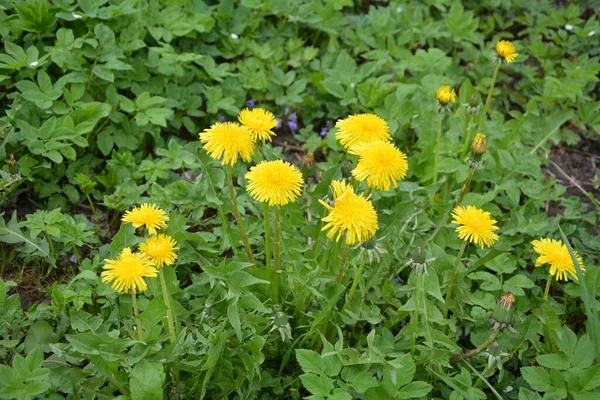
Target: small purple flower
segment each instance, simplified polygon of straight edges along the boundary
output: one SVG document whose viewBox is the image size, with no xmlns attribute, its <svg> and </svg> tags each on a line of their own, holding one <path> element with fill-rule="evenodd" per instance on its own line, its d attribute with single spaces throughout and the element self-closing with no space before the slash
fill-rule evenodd
<svg viewBox="0 0 600 400">
<path fill-rule="evenodd" d="M 68 259 L 72 262 L 71 263 L 76 265 L 77 263 L 77 258 L 73 255 Z"/>
<path fill-rule="evenodd" d="M 256 104 L 254 100 L 252 99 L 248 99 L 250 100 L 246 101 L 246 106 L 252 109 L 253 108 L 255 108 Z"/>
<path fill-rule="evenodd" d="M 218 121 L 221 122 L 225 122 L 226 119 L 225 116 L 220 115 L 219 117 L 218 115 Z"/>
<path fill-rule="evenodd" d="M 290 121 L 297 122 L 297 115 L 295 111 L 294 113 L 290 114 L 288 118 Z"/>
<path fill-rule="evenodd" d="M 189 172 L 185 172 L 184 175 L 184 177 L 188 179 L 189 180 L 193 179 L 192 178 L 190 173 Z"/>
<path fill-rule="evenodd" d="M 400 284 L 404 282 L 402 279 L 403 278 L 397 277 L 395 279 L 396 283 L 399 283 Z"/>
<path fill-rule="evenodd" d="M 282 119 L 280 118 L 276 118 L 277 124 L 275 128 L 281 128 L 282 124 Z"/>
<path fill-rule="evenodd" d="M 194 180 L 197 181 L 199 181 L 203 176 L 203 174 L 201 173 L 199 173 Z"/>
<path fill-rule="evenodd" d="M 293 132 L 297 131 L 298 127 L 298 126 L 297 122 L 290 120 L 289 120 L 287 124 L 289 129 Z"/>
<path fill-rule="evenodd" d="M 15 243 L 17 247 L 18 245 L 19 247 L 24 245 L 24 242 L 17 242 Z"/>
<path fill-rule="evenodd" d="M 285 115 L 288 115 L 290 111 L 289 107 L 285 107 L 284 112 Z"/>
<path fill-rule="evenodd" d="M 327 134 L 329 130 L 327 127 L 323 127 L 320 132 L 319 134 L 321 137 L 325 137 Z"/>
</svg>

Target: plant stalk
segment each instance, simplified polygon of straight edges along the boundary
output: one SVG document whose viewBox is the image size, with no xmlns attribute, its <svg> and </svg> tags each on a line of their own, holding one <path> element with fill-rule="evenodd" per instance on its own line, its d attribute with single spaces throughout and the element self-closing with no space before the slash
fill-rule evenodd
<svg viewBox="0 0 600 400">
<path fill-rule="evenodd" d="M 340 257 L 340 261 L 337 273 L 335 278 L 334 281 L 335 284 L 339 284 L 341 281 L 344 274 L 345 265 L 347 260 L 348 252 L 348 247 L 346 243 L 345 242 L 345 235 L 343 238 L 344 242 L 341 245 L 342 249 L 342 253 Z"/>
<path fill-rule="evenodd" d="M 551 333 L 548 325 L 547 318 L 547 307 L 549 307 L 548 301 L 549 293 L 553 276 L 549 273 L 545 287 L 542 306 L 543 307 L 544 325 L 544 340 L 549 349 L 553 352 L 555 352 L 554 344 L 552 340 Z"/>
<path fill-rule="evenodd" d="M 433 184 L 437 183 L 438 176 L 439 154 L 439 150 L 442 132 L 442 122 L 444 117 L 444 113 L 442 112 L 439 117 L 438 122 L 436 141 L 435 145 L 434 162 L 433 180 Z"/>
<path fill-rule="evenodd" d="M 421 274 L 415 271 L 416 276 L 415 291 L 415 308 L 413 312 L 413 315 L 411 319 L 412 333 L 412 342 L 411 351 L 413 352 L 416 345 L 416 334 L 418 326 L 419 313 L 421 293 L 421 282 L 422 278 Z"/>
<path fill-rule="evenodd" d="M 227 175 L 229 191 L 230 196 L 232 204 L 232 209 L 242 240 L 244 244 L 248 259 L 253 265 L 255 262 L 247 236 L 245 228 L 239 212 L 233 183 L 232 174 L 232 168 L 229 164 L 227 167 Z M 232 246 L 234 245 L 232 242 Z"/>
<path fill-rule="evenodd" d="M 472 357 L 486 349 L 495 339 L 499 331 L 500 330 L 494 330 L 491 334 L 486 340 L 483 344 L 470 351 L 469 352 L 454 356 L 449 359 L 450 362 L 455 362 L 467 359 Z"/>
<path fill-rule="evenodd" d="M 362 278 L 363 273 L 366 262 L 366 257 L 362 257 L 362 260 L 360 265 L 356 272 L 354 279 L 344 305 L 342 309 L 342 314 L 347 307 L 351 304 L 359 284 Z"/>
<path fill-rule="evenodd" d="M 475 171 L 475 167 L 470 167 L 468 173 L 467 177 L 465 181 L 459 197 L 456 202 L 455 207 L 460 205 L 464 197 L 468 191 Z"/>
<path fill-rule="evenodd" d="M 267 202 L 262 203 L 264 219 L 264 227 L 265 249 L 265 265 L 268 269 L 270 267 L 272 254 L 271 247 L 271 233 L 269 217 L 269 207 Z"/>
<path fill-rule="evenodd" d="M 279 274 L 278 272 L 280 268 L 280 206 L 275 206 L 274 236 L 273 263 L 272 267 L 272 271 L 273 303 L 276 304 L 279 302 Z"/>
<path fill-rule="evenodd" d="M 484 121 L 486 117 L 489 112 L 491 104 L 491 100 L 493 96 L 493 92 L 501 64 L 497 64 L 493 74 L 491 83 L 488 92 L 485 103 L 483 112 L 480 118 L 479 128 L 481 129 L 483 121 Z"/>
<path fill-rule="evenodd" d="M 134 316 L 136 323 L 138 334 L 138 338 L 140 341 L 144 341 L 143 327 L 142 326 L 141 320 L 139 317 L 139 311 L 138 307 L 136 294 L 134 290 L 131 295 L 132 297 L 132 305 Z"/>
<path fill-rule="evenodd" d="M 175 343 L 177 339 L 174 322 L 173 313 L 170 296 L 167 285 L 164 277 L 163 268 L 161 268 L 158 270 L 162 293 L 164 303 L 167 309 L 167 316 L 166 314 L 168 333 L 169 331 L 170 339 L 171 343 Z"/>
<path fill-rule="evenodd" d="M 467 154 L 469 151 L 471 142 L 472 134 L 472 128 L 473 122 L 475 118 L 475 115 L 470 115 L 469 118 L 466 130 L 465 137 L 464 149 L 460 159 L 464 159 Z"/>
<path fill-rule="evenodd" d="M 446 319 L 448 316 L 449 306 L 453 291 L 455 279 L 460 261 L 468 243 L 467 241 L 463 241 L 463 243 L 460 249 L 454 264 L 452 272 L 450 278 L 446 295 L 443 314 L 443 318 Z"/>
</svg>

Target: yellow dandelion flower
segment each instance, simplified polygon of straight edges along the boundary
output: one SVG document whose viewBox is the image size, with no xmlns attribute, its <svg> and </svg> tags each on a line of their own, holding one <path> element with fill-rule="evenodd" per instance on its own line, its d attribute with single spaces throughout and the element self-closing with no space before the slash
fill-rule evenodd
<svg viewBox="0 0 600 400">
<path fill-rule="evenodd" d="M 536 266 L 540 266 L 544 264 L 550 264 L 550 268 L 549 273 L 557 279 L 567 281 L 568 279 L 567 272 L 574 280 L 578 280 L 576 269 L 566 246 L 561 240 L 557 240 L 545 238 L 540 238 L 542 239 L 532 241 L 533 249 L 539 256 L 536 261 Z M 579 255 L 575 252 L 576 259 L 582 270 L 585 271 L 583 261 Z"/>
<path fill-rule="evenodd" d="M 468 206 L 464 207 L 458 206 L 452 212 L 454 219 L 452 222 L 459 225 L 456 229 L 459 238 L 463 240 L 478 244 L 482 249 L 484 246 L 491 247 L 499 237 L 493 232 L 499 228 L 495 225 L 496 220 L 492 219 L 489 212 L 484 211 L 473 206 Z"/>
<path fill-rule="evenodd" d="M 457 95 L 456 94 L 455 90 L 450 88 L 450 86 L 442 86 L 437 90 L 436 95 L 437 99 L 441 105 L 446 105 L 451 102 L 453 103 L 456 102 Z"/>
<path fill-rule="evenodd" d="M 360 181 L 366 180 L 369 188 L 373 188 L 381 190 L 388 191 L 391 185 L 397 188 L 397 181 L 402 179 L 407 175 L 408 165 L 406 155 L 391 143 L 383 142 L 376 142 L 358 145 L 350 149 L 349 153 L 358 155 L 359 159 L 356 168 L 352 170 L 353 176 Z"/>
<path fill-rule="evenodd" d="M 125 213 L 121 221 L 131 223 L 136 229 L 144 225 L 151 235 L 155 234 L 157 229 L 166 228 L 169 217 L 167 216 L 165 211 L 153 204 L 144 203 L 140 207 L 136 207 L 132 210 Z"/>
<path fill-rule="evenodd" d="M 264 161 L 253 167 L 250 170 L 245 176 L 248 181 L 247 190 L 250 195 L 260 202 L 267 202 L 269 206 L 284 205 L 292 201 L 296 200 L 301 193 L 303 184 L 303 178 L 300 171 L 289 163 L 281 160 Z"/>
<path fill-rule="evenodd" d="M 277 126 L 277 122 L 273 113 L 261 108 L 255 108 L 251 110 L 247 108 L 242 110 L 238 116 L 238 119 L 240 123 L 250 129 L 255 140 L 270 141 L 272 136 L 276 136 L 272 130 Z"/>
<path fill-rule="evenodd" d="M 341 180 L 333 180 L 330 185 L 330 187 L 332 190 L 333 195 L 333 199 L 334 201 L 339 197 L 343 195 L 344 193 L 348 191 L 353 192 L 353 187 L 345 181 Z"/>
<path fill-rule="evenodd" d="M 101 274 L 102 278 L 102 282 L 108 283 L 112 282 L 112 288 L 119 293 L 123 292 L 132 293 L 146 291 L 147 287 L 144 277 L 148 277 L 152 278 L 157 276 L 157 271 L 152 262 L 147 256 L 141 253 L 132 253 L 130 248 L 124 248 L 116 260 L 105 259 L 105 263 L 104 270 Z"/>
<path fill-rule="evenodd" d="M 486 135 L 484 134 L 478 133 L 472 143 L 471 148 L 471 153 L 475 154 L 476 155 L 481 155 L 485 153 L 487 149 L 487 144 Z"/>
<path fill-rule="evenodd" d="M 384 141 L 390 141 L 391 137 L 389 131 L 389 127 L 385 120 L 378 116 L 373 114 L 357 114 L 338 121 L 335 126 L 339 129 L 336 133 L 336 137 L 344 147 L 349 148 L 360 143 L 366 143 Z"/>
<path fill-rule="evenodd" d="M 177 254 L 174 252 L 178 249 L 176 241 L 168 235 L 160 234 L 147 238 L 145 242 L 140 245 L 140 251 L 149 257 L 153 262 L 157 269 L 165 266 L 172 265 L 177 258 Z"/>
<path fill-rule="evenodd" d="M 501 57 L 508 63 L 513 63 L 518 55 L 515 51 L 516 51 L 515 47 L 512 42 L 505 40 L 499 40 L 496 45 L 496 53 Z"/>
<path fill-rule="evenodd" d="M 255 142 L 251 130 L 245 126 L 232 122 L 220 122 L 214 124 L 209 128 L 200 133 L 200 139 L 210 157 L 214 159 L 221 159 L 225 165 L 234 165 L 240 156 L 244 161 L 250 161 L 255 147 Z"/>
<path fill-rule="evenodd" d="M 355 194 L 352 187 L 336 180 L 334 185 L 332 182 L 332 189 L 334 193 L 334 205 L 332 206 L 321 200 L 318 201 L 330 211 L 329 215 L 323 218 L 323 221 L 328 223 L 321 230 L 329 230 L 326 237 L 330 238 L 337 234 L 335 241 L 338 241 L 345 233 L 346 237 L 345 241 L 348 246 L 370 240 L 375 234 L 378 228 L 377 215 L 373 206 L 370 200 L 362 196 Z"/>
</svg>

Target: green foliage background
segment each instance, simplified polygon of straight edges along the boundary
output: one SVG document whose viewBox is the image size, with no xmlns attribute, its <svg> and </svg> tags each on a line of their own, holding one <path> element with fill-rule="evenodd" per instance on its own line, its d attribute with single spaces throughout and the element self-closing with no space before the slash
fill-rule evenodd
<svg viewBox="0 0 600 400">
<path fill-rule="evenodd" d="M 364 2 L 343 0 L 144 1 L 68 0 L 0 0 L 0 161 L 0 266 L 0 363 L 0 398 L 102 398 L 120 395 L 134 399 L 177 398 L 367 398 L 485 398 L 501 391 L 503 398 L 597 398 L 600 370 L 590 353 L 579 284 L 571 282 L 553 286 L 550 309 L 544 312 L 541 299 L 548 270 L 532 267 L 535 259 L 529 241 L 542 237 L 560 238 L 559 224 L 585 261 L 589 292 L 596 295 L 599 211 L 585 197 L 567 196 L 565 187 L 543 175 L 549 149 L 554 144 L 576 145 L 582 138 L 597 142 L 600 129 L 598 4 L 501 0 L 483 1 Z M 286 157 L 298 166 L 307 152 L 315 154 L 316 164 L 302 167 L 308 184 L 298 206 L 284 208 L 284 258 L 289 276 L 285 312 L 289 315 L 294 339 L 283 343 L 273 325 L 267 274 L 250 275 L 249 265 L 229 256 L 230 244 L 215 209 L 230 211 L 223 170 L 202 151 L 196 134 L 222 117 L 232 121 L 248 99 L 274 112 L 283 122 L 269 157 Z M 329 244 L 319 232 L 323 210 L 316 200 L 326 196 L 329 182 L 346 174 L 351 161 L 330 132 L 323 138 L 318 134 L 349 114 L 372 111 L 388 121 L 396 145 L 409 155 L 409 175 L 396 191 L 372 194 L 381 219 L 377 245 L 387 252 L 368 266 L 359 298 L 347 313 L 327 313 L 344 294 L 319 265 Z M 119 297 L 98 279 L 103 260 L 138 242 L 130 225 L 118 228 L 122 212 L 148 200 L 170 210 L 169 232 L 180 244 L 178 267 L 167 274 L 184 328 L 176 345 L 168 345 L 160 324 L 163 304 L 150 296 L 140 299 L 144 323 L 153 328 L 147 345 L 133 340 L 128 295 Z M 469 171 L 463 155 L 469 103 L 480 104 L 488 89 L 494 67 L 489 58 L 498 39 L 513 40 L 519 54 L 516 64 L 503 65 L 496 85 L 490 119 L 476 129 L 487 134 L 489 150 L 464 202 L 486 209 L 499 221 L 501 239 L 491 251 L 472 249 L 460 274 L 461 306 L 449 323 L 440 314 L 441 291 L 461 243 L 443 217 Z M 406 264 L 415 245 L 424 245 L 436 261 L 426 279 L 427 308 L 435 343 L 422 342 L 416 355 L 411 352 L 406 322 L 413 308 L 414 275 Z M 520 335 L 502 334 L 486 355 L 457 366 L 448 364 L 448 356 L 479 345 L 487 336 L 487 318 L 498 296 L 508 290 L 517 297 L 515 326 Z M 443 84 L 458 88 L 459 100 L 444 124 L 439 184 L 430 185 L 436 124 L 435 91 Z M 259 255 L 263 241 L 259 207 L 243 193 L 245 166 L 238 164 L 236 182 L 251 241 Z M 23 309 L 11 281 L 48 284 L 48 274 L 56 281 L 47 287 L 49 302 Z M 314 327 L 330 317 L 344 334 L 326 341 Z M 545 326 L 556 340 L 555 349 L 541 342 Z M 171 367 L 180 368 L 183 379 L 175 385 Z M 298 131 L 288 124 L 296 115 Z"/>
</svg>

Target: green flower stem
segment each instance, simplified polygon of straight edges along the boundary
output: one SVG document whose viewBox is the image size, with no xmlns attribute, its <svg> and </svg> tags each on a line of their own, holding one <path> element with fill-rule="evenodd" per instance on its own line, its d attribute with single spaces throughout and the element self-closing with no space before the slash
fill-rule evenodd
<svg viewBox="0 0 600 400">
<path fill-rule="evenodd" d="M 274 236 L 273 263 L 272 267 L 272 271 L 273 303 L 276 304 L 279 302 L 279 276 L 278 272 L 280 267 L 280 206 L 275 206 Z"/>
<path fill-rule="evenodd" d="M 426 337 L 427 341 L 431 344 L 433 344 L 433 338 L 429 321 L 427 308 L 426 297 L 426 291 L 424 290 L 425 284 L 425 280 L 421 279 L 421 291 L 423 310 L 423 322 L 426 328 Z"/>
<path fill-rule="evenodd" d="M 245 228 L 238 209 L 235 192 L 233 184 L 232 173 L 232 168 L 229 164 L 227 167 L 227 175 L 229 191 L 230 196 L 232 203 L 232 208 L 233 212 L 242 240 L 244 244 L 248 259 L 253 265 L 255 262 L 247 236 Z"/>
<path fill-rule="evenodd" d="M 89 203 L 92 210 L 93 215 L 96 215 L 96 210 L 94 205 L 89 195 L 89 193 L 85 192 L 84 193 Z"/>
<path fill-rule="evenodd" d="M 138 333 L 138 337 L 140 341 L 144 341 L 143 327 L 142 326 L 141 320 L 139 317 L 139 313 L 136 294 L 134 290 L 131 295 L 132 299 L 132 305 L 134 316 L 136 323 Z"/>
<path fill-rule="evenodd" d="M 174 322 L 173 313 L 170 296 L 168 289 L 164 276 L 163 270 L 161 267 L 159 270 L 159 276 L 162 292 L 163 300 L 165 305 L 167 309 L 167 315 L 166 315 L 168 331 L 169 331 L 170 339 L 171 343 L 175 343 L 177 339 Z"/>
<path fill-rule="evenodd" d="M 335 278 L 334 281 L 335 284 L 339 284 L 343 278 L 345 266 L 347 260 L 348 252 L 348 247 L 345 242 L 345 235 L 343 238 L 344 242 L 341 244 L 342 250 L 341 256 L 340 257 L 340 261 L 337 273 Z"/>
<path fill-rule="evenodd" d="M 461 157 L 463 160 L 469 151 L 471 143 L 473 131 L 472 128 L 475 115 L 470 115 L 469 118 L 466 130 L 465 136 L 464 149 Z"/>
<path fill-rule="evenodd" d="M 551 337 L 551 333 L 547 321 L 547 307 L 549 307 L 548 299 L 549 295 L 549 291 L 550 289 L 553 276 L 549 273 L 545 288 L 544 293 L 542 305 L 543 309 L 544 323 L 544 340 L 549 349 L 553 352 L 555 352 L 555 347 Z"/>
<path fill-rule="evenodd" d="M 342 309 L 342 314 L 347 307 L 351 304 L 359 283 L 361 281 L 365 266 L 366 262 L 366 257 L 362 257 L 361 263 L 355 274 L 353 282 L 349 292 L 346 298 L 345 303 Z"/>
<path fill-rule="evenodd" d="M 455 206 L 459 206 L 461 203 L 464 197 L 468 191 L 475 171 L 475 167 L 470 167 L 468 173 L 467 177 L 464 183 L 463 187 L 459 196 L 456 202 Z"/>
<path fill-rule="evenodd" d="M 265 265 L 268 269 L 270 266 L 272 254 L 271 253 L 271 233 L 269 217 L 269 208 L 268 203 L 264 202 L 266 203 L 262 203 L 263 212 L 264 216 L 264 227 L 265 249 Z"/>
<path fill-rule="evenodd" d="M 433 180 L 433 184 L 437 183 L 438 174 L 439 156 L 439 150 L 442 132 L 442 122 L 444 117 L 444 113 L 442 112 L 439 117 L 438 122 L 436 141 L 435 146 L 434 161 Z"/>
<path fill-rule="evenodd" d="M 467 241 L 463 241 L 463 243 L 460 249 L 454 264 L 453 268 L 448 285 L 445 301 L 443 314 L 443 318 L 446 319 L 448 316 L 449 306 L 453 291 L 455 279 L 460 261 L 468 243 Z"/>
<path fill-rule="evenodd" d="M 414 353 L 414 349 L 416 345 L 416 336 L 418 325 L 419 313 L 421 293 L 421 282 L 422 278 L 421 274 L 415 271 L 416 276 L 415 289 L 415 308 L 413 312 L 413 315 L 411 319 L 412 333 L 412 341 L 411 352 Z"/>
<path fill-rule="evenodd" d="M 497 64 L 493 74 L 491 83 L 488 92 L 484 106 L 483 112 L 481 113 L 479 122 L 478 127 L 481 130 L 486 117 L 489 112 L 491 104 L 491 100 L 493 96 L 493 92 L 499 71 L 501 64 Z"/>
<path fill-rule="evenodd" d="M 454 356 L 449 359 L 450 362 L 456 362 L 470 358 L 481 352 L 487 348 L 495 339 L 499 331 L 500 330 L 494 330 L 491 334 L 486 340 L 483 344 L 470 351 L 469 352 Z"/>
</svg>

